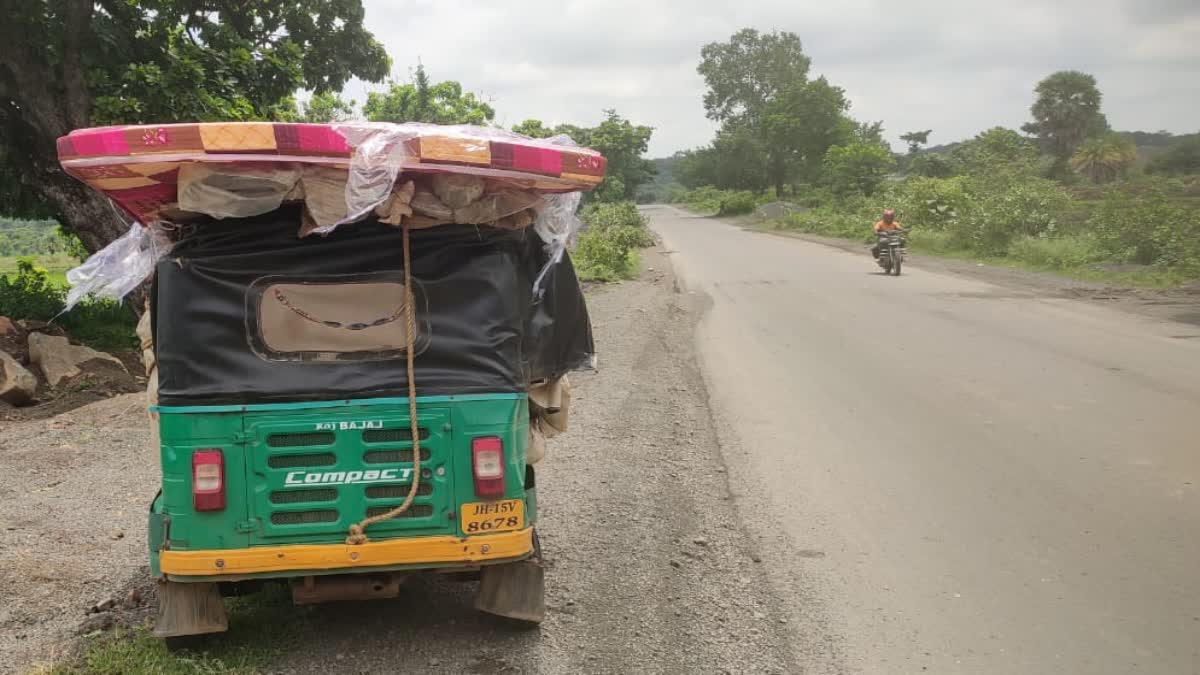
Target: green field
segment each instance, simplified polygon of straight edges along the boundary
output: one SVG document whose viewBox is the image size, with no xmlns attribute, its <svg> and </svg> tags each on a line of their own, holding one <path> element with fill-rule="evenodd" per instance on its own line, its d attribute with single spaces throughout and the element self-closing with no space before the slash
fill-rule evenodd
<svg viewBox="0 0 1200 675">
<path fill-rule="evenodd" d="M 32 256 L 36 265 L 46 269 L 51 282 L 59 286 L 67 287 L 66 272 L 70 269 L 79 265 L 79 261 L 69 255 L 63 254 Z M 17 273 L 17 262 L 20 257 L 11 256 L 9 257 L 0 257 L 0 276 L 6 276 Z"/>
</svg>

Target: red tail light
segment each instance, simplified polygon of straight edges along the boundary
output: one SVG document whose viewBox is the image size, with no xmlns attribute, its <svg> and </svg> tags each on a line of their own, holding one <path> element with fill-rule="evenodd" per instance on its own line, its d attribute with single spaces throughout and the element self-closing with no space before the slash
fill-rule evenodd
<svg viewBox="0 0 1200 675">
<path fill-rule="evenodd" d="M 489 498 L 502 497 L 505 492 L 505 477 L 503 443 L 500 437 L 479 437 L 472 440 L 472 452 L 475 492 L 477 496 Z"/>
<path fill-rule="evenodd" d="M 192 458 L 192 488 L 194 509 L 198 511 L 213 511 L 225 509 L 226 501 L 224 475 L 223 452 L 219 449 L 203 449 L 194 451 Z"/>
</svg>

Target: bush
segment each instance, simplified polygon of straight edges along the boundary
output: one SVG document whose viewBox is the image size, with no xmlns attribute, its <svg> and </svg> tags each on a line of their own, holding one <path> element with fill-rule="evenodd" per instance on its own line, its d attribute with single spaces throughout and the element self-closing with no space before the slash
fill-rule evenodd
<svg viewBox="0 0 1200 675">
<path fill-rule="evenodd" d="M 42 321 L 56 320 L 77 341 L 101 350 L 127 350 L 137 348 L 136 320 L 132 312 L 119 303 L 111 300 L 89 299 L 79 304 L 66 314 L 62 314 L 65 304 L 66 290 L 50 283 L 48 271 L 34 265 L 31 259 L 20 259 L 15 277 L 0 276 L 0 315 L 15 319 L 28 319 Z"/>
<path fill-rule="evenodd" d="M 629 202 L 612 203 L 592 203 L 583 210 L 582 217 L 586 227 L 579 238 L 574 255 L 577 272 L 581 279 L 608 282 L 633 278 L 637 271 L 637 249 L 653 245 L 654 240 L 647 226 L 648 222 L 635 205 Z"/>
<path fill-rule="evenodd" d="M 1041 268 L 1066 270 L 1079 268 L 1104 260 L 1104 253 L 1094 238 L 1076 235 L 1056 238 L 1034 237 L 1025 236 L 1014 240 L 1010 245 L 1008 252 L 1010 258 Z"/>
<path fill-rule="evenodd" d="M 759 199 L 754 193 L 747 191 L 737 191 L 728 193 L 722 197 L 718 209 L 718 215 L 727 216 L 742 215 L 752 213 L 760 203 Z"/>
<path fill-rule="evenodd" d="M 574 255 L 574 260 L 578 276 L 581 280 L 609 282 L 633 278 L 636 272 L 637 259 L 634 247 L 630 245 L 627 226 L 612 229 L 594 228 L 587 229 L 580 235 Z"/>
<path fill-rule="evenodd" d="M 1069 197 L 1059 184 L 1045 179 L 1033 177 L 997 177 L 972 179 L 968 184 L 964 212 L 946 221 L 945 228 L 951 235 L 952 245 L 988 256 L 1003 256 L 1012 241 L 1021 236 L 1054 236 L 1060 218 L 1068 207 Z"/>
<path fill-rule="evenodd" d="M 17 272 L 14 277 L 0 276 L 0 315 L 15 319 L 30 319 L 42 321 L 50 321 L 63 310 L 65 296 L 61 289 L 51 284 L 47 270 L 36 266 L 31 258 L 20 258 L 17 262 Z"/>
<path fill-rule="evenodd" d="M 1110 190 L 1090 222 L 1104 252 L 1117 261 L 1176 268 L 1187 273 L 1200 273 L 1200 217 L 1193 208 L 1189 208 L 1180 202 L 1171 200 L 1158 188 L 1142 194 L 1131 194 L 1125 190 Z"/>
</svg>

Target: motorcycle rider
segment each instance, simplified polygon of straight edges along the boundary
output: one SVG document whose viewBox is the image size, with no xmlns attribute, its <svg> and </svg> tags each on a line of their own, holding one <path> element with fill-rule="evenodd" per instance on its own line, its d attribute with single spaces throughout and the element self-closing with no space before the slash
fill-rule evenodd
<svg viewBox="0 0 1200 675">
<path fill-rule="evenodd" d="M 874 224 L 874 231 L 877 237 L 876 243 L 872 250 L 873 257 L 877 260 L 880 256 L 882 243 L 878 236 L 883 232 L 896 231 L 902 231 L 905 229 L 895 219 L 895 212 L 891 208 L 883 210 L 882 219 Z"/>
</svg>

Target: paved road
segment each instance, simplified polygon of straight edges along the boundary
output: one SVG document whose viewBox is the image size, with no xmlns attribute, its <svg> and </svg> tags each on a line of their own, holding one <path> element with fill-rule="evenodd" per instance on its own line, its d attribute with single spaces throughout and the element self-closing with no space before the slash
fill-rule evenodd
<svg viewBox="0 0 1200 675">
<path fill-rule="evenodd" d="M 712 303 L 696 337 L 738 509 L 774 573 L 773 586 L 791 609 L 793 637 L 809 672 L 972 673 L 1200 673 L 1200 327 L 1149 320 L 1078 301 L 1037 298 L 970 279 L 908 268 L 900 279 L 878 275 L 869 258 L 808 242 L 747 231 L 661 206 L 647 211 L 670 252 L 685 291 Z M 805 649 L 812 644 L 836 644 L 836 649 Z"/>
</svg>

